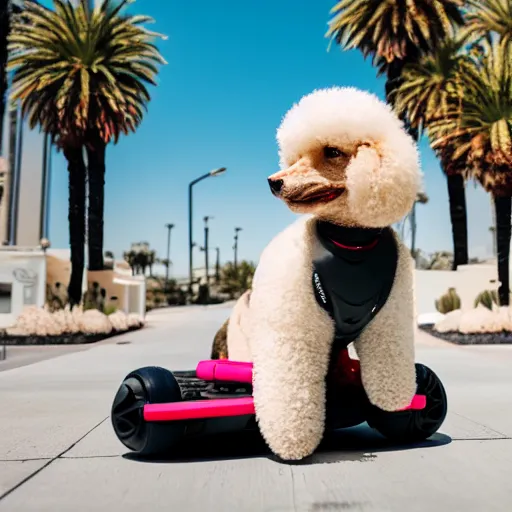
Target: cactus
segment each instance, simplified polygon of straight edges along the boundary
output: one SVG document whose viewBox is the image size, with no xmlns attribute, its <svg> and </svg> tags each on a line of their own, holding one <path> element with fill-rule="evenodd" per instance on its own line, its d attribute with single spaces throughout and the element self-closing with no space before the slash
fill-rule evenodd
<svg viewBox="0 0 512 512">
<path fill-rule="evenodd" d="M 51 283 L 46 285 L 46 298 L 45 302 L 48 309 L 53 312 L 64 309 L 68 305 L 68 301 L 67 292 L 62 286 L 60 282 L 56 282 L 52 287 Z"/>
<path fill-rule="evenodd" d="M 100 287 L 99 283 L 95 281 L 89 286 L 84 298 L 84 309 L 88 310 L 91 309 L 96 309 L 101 312 L 104 312 L 105 307 L 106 291 L 105 289 Z"/>
<path fill-rule="evenodd" d="M 480 304 L 487 308 L 487 309 L 492 310 L 493 308 L 493 304 L 499 307 L 500 305 L 497 290 L 485 290 L 479 294 L 476 298 L 474 302 L 474 306 L 475 308 Z"/>
<path fill-rule="evenodd" d="M 442 295 L 439 299 L 435 301 L 435 306 L 438 312 L 444 314 L 461 308 L 461 302 L 460 298 L 456 292 L 455 288 L 449 288 L 446 294 Z"/>
</svg>

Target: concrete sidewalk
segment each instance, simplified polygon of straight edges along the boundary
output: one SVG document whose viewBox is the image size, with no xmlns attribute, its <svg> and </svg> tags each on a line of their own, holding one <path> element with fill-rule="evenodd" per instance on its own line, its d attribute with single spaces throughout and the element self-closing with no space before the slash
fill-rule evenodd
<svg viewBox="0 0 512 512">
<path fill-rule="evenodd" d="M 367 427 L 345 430 L 331 440 L 305 465 L 278 464 L 256 445 L 235 437 L 211 444 L 197 444 L 177 460 L 147 463 L 125 456 L 126 450 L 114 436 L 109 419 L 111 401 L 123 377 L 133 368 L 155 364 L 175 369 L 193 369 L 198 359 L 209 357 L 211 339 L 228 314 L 227 306 L 181 308 L 150 313 L 150 327 L 87 349 L 0 372 L 0 497 L 0 511 L 36 512 L 173 510 L 226 512 L 367 510 L 380 512 L 447 511 L 509 511 L 512 501 L 512 346 L 457 347 L 418 333 L 417 360 L 434 368 L 448 389 L 450 413 L 440 433 L 420 447 L 395 449 Z"/>
</svg>

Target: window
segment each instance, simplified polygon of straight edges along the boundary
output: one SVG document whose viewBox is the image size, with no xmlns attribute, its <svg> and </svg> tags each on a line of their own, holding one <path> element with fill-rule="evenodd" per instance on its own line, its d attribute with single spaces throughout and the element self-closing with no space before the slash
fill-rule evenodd
<svg viewBox="0 0 512 512">
<path fill-rule="evenodd" d="M 12 314 L 12 283 L 0 283 L 0 314 Z"/>
</svg>

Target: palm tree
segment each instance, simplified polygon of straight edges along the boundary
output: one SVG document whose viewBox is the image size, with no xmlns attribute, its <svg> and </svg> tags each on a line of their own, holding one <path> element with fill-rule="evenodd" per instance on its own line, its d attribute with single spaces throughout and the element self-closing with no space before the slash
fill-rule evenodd
<svg viewBox="0 0 512 512">
<path fill-rule="evenodd" d="M 70 173 L 85 167 L 82 154 L 85 149 L 87 155 L 89 192 L 88 225 L 89 269 L 103 270 L 103 224 L 105 159 L 106 145 L 112 141 L 116 143 L 122 133 L 127 134 L 137 128 L 143 117 L 143 112 L 150 98 L 145 83 L 155 84 L 158 63 L 165 63 L 152 40 L 160 35 L 147 30 L 140 25 L 153 20 L 145 16 L 123 15 L 120 12 L 130 0 L 105 0 L 90 13 L 87 0 L 82 0 L 76 8 L 67 0 L 54 0 L 55 12 L 31 2 L 27 3 L 23 18 L 14 23 L 10 45 L 12 53 L 10 68 L 15 69 L 13 98 L 22 100 L 23 113 L 28 116 L 31 126 L 40 125 L 45 132 L 49 133 L 72 165 Z M 83 230 L 77 226 L 75 253 Z M 73 215 L 81 215 L 81 205 Z"/>
<path fill-rule="evenodd" d="M 147 269 L 149 266 L 150 274 L 150 278 L 152 275 L 152 267 L 156 262 L 157 260 L 155 251 L 150 249 L 148 242 L 139 242 L 137 243 L 132 243 L 129 251 L 123 253 L 123 257 L 132 269 L 132 275 L 137 275 L 141 274 L 145 275 Z"/>
<path fill-rule="evenodd" d="M 254 263 L 245 261 L 241 261 L 236 268 L 233 262 L 227 262 L 221 270 L 220 283 L 220 288 L 223 293 L 228 293 L 233 297 L 251 288 L 252 284 L 252 279 L 254 275 L 256 267 Z"/>
<path fill-rule="evenodd" d="M 387 74 L 386 96 L 392 105 L 391 94 L 399 86 L 403 68 L 406 64 L 417 61 L 421 55 L 435 50 L 438 44 L 453 33 L 454 28 L 463 24 L 461 8 L 464 4 L 464 0 L 439 0 L 435 2 L 428 0 L 397 0 L 393 1 L 371 0 L 341 0 L 331 10 L 332 17 L 327 36 L 333 38 L 344 50 L 359 49 L 365 58 L 371 54 L 373 63 L 377 67 L 379 74 Z"/>
<path fill-rule="evenodd" d="M 435 149 L 451 144 L 463 137 L 467 141 L 458 147 L 455 156 L 467 155 L 467 159 L 475 177 L 493 197 L 496 220 L 499 290 L 500 304 L 509 305 L 509 263 L 511 228 L 512 164 L 512 67 L 507 49 L 501 43 L 485 47 L 486 52 L 480 60 L 472 59 L 473 70 L 470 81 L 465 82 L 464 92 L 460 99 L 460 105 L 451 105 L 445 117 L 433 122 L 429 128 Z"/>
<path fill-rule="evenodd" d="M 402 71 L 406 65 L 418 61 L 422 55 L 432 53 L 444 39 L 453 35 L 455 29 L 463 24 L 464 20 L 461 9 L 464 5 L 464 0 L 398 0 L 391 1 L 373 0 L 341 0 L 330 10 L 333 17 L 330 21 L 327 36 L 331 38 L 345 50 L 359 49 L 365 58 L 371 54 L 373 65 L 378 68 L 378 75 L 386 74 L 385 92 L 387 101 L 394 106 L 393 92 L 402 84 Z M 412 138 L 418 139 L 418 130 L 408 122 L 407 117 L 401 117 Z M 412 231 L 411 252 L 414 256 L 416 229 Z M 411 215 L 415 223 L 416 203 L 413 204 Z"/>
<path fill-rule="evenodd" d="M 149 274 L 151 278 L 153 275 L 153 265 L 157 262 L 156 253 L 153 249 L 147 255 L 147 265 L 149 268 Z"/>
<path fill-rule="evenodd" d="M 134 250 L 130 250 L 123 253 L 123 259 L 127 262 L 130 267 L 132 271 L 132 275 L 136 275 L 138 273 L 137 264 L 137 254 Z"/>
<path fill-rule="evenodd" d="M 449 108 L 458 108 L 463 90 L 463 82 L 471 79 L 472 65 L 469 57 L 463 51 L 466 41 L 461 38 L 445 40 L 433 53 L 424 54 L 417 62 L 406 65 L 403 70 L 401 85 L 393 91 L 392 96 L 396 111 L 402 116 L 407 118 L 411 126 L 419 130 L 428 129 L 430 123 L 444 116 Z M 459 156 L 456 152 L 458 145 L 466 141 L 460 139 L 438 148 L 437 153 L 447 180 L 454 252 L 453 271 L 459 265 L 468 263 L 468 242 L 465 188 L 465 179 L 467 172 L 466 155 Z"/>
<path fill-rule="evenodd" d="M 465 0 L 468 8 L 465 18 L 466 24 L 463 30 L 463 34 L 469 36 L 472 42 L 477 43 L 482 40 L 490 44 L 494 40 L 505 49 L 512 43 L 512 0 Z"/>
</svg>

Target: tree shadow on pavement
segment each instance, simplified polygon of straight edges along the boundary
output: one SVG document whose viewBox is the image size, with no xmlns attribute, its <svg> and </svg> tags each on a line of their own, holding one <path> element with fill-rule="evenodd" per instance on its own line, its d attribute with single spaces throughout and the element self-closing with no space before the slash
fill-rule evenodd
<svg viewBox="0 0 512 512">
<path fill-rule="evenodd" d="M 324 464 L 343 462 L 368 462 L 376 459 L 381 452 L 397 451 L 432 448 L 446 445 L 451 442 L 451 438 L 445 434 L 437 433 L 427 440 L 420 443 L 401 445 L 394 444 L 369 427 L 365 424 L 359 426 L 328 433 L 314 454 L 307 458 L 297 462 L 284 461 L 280 459 L 271 452 L 258 432 L 243 432 L 210 436 L 197 439 L 191 439 L 182 443 L 178 449 L 174 450 L 172 456 L 148 457 L 141 457 L 129 452 L 122 457 L 130 460 L 149 463 L 180 463 L 227 460 L 254 458 L 265 458 L 283 464 L 303 465 Z"/>
</svg>

